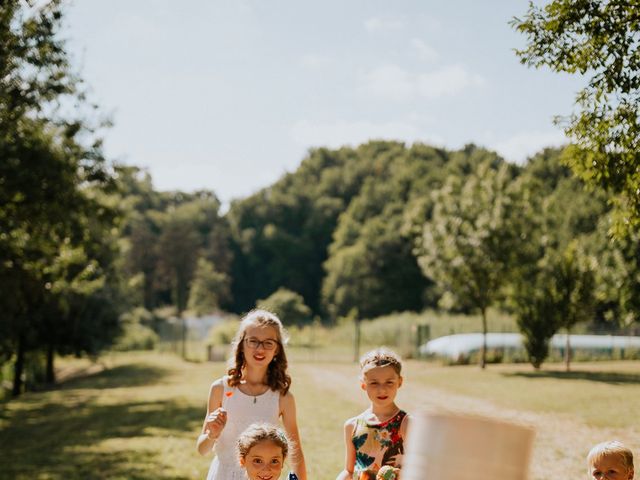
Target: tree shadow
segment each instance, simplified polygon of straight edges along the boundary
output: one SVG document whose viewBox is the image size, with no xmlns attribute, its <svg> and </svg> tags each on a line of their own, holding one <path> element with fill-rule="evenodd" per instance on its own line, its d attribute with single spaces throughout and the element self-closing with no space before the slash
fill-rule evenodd
<svg viewBox="0 0 640 480">
<path fill-rule="evenodd" d="M 72 378 L 60 384 L 57 388 L 66 389 L 101 389 L 142 386 L 155 384 L 170 373 L 167 369 L 159 367 L 142 364 L 128 364 L 106 369 L 102 371 L 84 376 Z"/>
<path fill-rule="evenodd" d="M 572 371 L 568 372 L 558 371 L 541 371 L 537 372 L 522 372 L 504 373 L 503 376 L 533 378 L 551 378 L 565 380 L 584 380 L 612 384 L 640 384 L 640 373 L 628 373 L 600 371 Z"/>
<path fill-rule="evenodd" d="M 180 399 L 160 400 L 147 400 L 144 394 L 132 390 L 131 400 L 109 404 L 109 388 L 140 386 L 155 383 L 167 374 L 167 370 L 141 365 L 129 365 L 118 367 L 83 378 L 75 378 L 64 383 L 59 390 L 43 394 L 35 394 L 0 409 L 0 479 L 31 479 L 36 478 L 69 479 L 187 479 L 168 472 L 161 449 L 117 448 L 117 439 L 136 438 L 163 439 L 191 437 L 201 424 L 202 409 Z M 64 395 L 64 401 L 54 399 Z M 104 447 L 101 442 L 109 442 Z M 95 393 L 86 390 L 96 389 Z"/>
</svg>

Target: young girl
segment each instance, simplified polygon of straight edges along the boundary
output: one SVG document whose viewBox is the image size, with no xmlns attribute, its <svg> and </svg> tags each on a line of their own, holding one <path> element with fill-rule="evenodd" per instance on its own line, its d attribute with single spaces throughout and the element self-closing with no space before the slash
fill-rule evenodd
<svg viewBox="0 0 640 480">
<path fill-rule="evenodd" d="M 401 373 L 401 361 L 398 355 L 386 348 L 380 348 L 364 354 L 360 361 L 361 373 L 361 388 L 366 392 L 371 406 L 359 415 L 346 421 L 344 427 L 346 451 L 345 468 L 338 476 L 336 480 L 345 480 L 354 478 L 375 478 L 382 467 L 388 465 L 396 469 L 401 467 L 404 450 L 403 442 L 406 435 L 408 420 L 407 414 L 396 405 L 395 398 L 403 380 Z M 394 469 L 391 473 L 397 475 L 398 471 Z"/>
<path fill-rule="evenodd" d="M 246 477 L 250 480 L 275 480 L 279 479 L 283 468 L 283 464 L 288 452 L 290 443 L 284 433 L 279 428 L 266 424 L 253 424 L 239 436 L 237 447 L 239 463 L 246 472 Z M 289 474 L 289 480 L 297 480 L 296 474 Z"/>
<path fill-rule="evenodd" d="M 306 470 L 297 425 L 295 400 L 289 389 L 291 380 L 287 372 L 287 360 L 284 348 L 286 341 L 282 324 L 275 315 L 264 310 L 253 310 L 243 318 L 233 343 L 233 353 L 228 374 L 212 384 L 209 392 L 207 413 L 197 443 L 198 452 L 203 455 L 215 449 L 215 455 L 206 480 L 239 480 L 245 477 L 237 462 L 236 443 L 241 433 L 252 423 L 263 422 L 278 425 L 280 416 L 287 434 L 295 444 L 292 455 L 292 469 L 300 480 L 306 480 Z"/>
</svg>

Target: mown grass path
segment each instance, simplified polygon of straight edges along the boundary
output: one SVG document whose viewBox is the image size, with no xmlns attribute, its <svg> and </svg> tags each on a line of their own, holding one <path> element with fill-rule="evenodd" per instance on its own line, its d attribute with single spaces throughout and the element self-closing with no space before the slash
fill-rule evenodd
<svg viewBox="0 0 640 480">
<path fill-rule="evenodd" d="M 195 453 L 195 438 L 202 422 L 209 383 L 224 372 L 224 363 L 186 363 L 173 356 L 145 353 L 106 356 L 98 366 L 76 361 L 62 361 L 64 382 L 53 390 L 27 394 L 17 400 L 0 404 L 0 479 L 204 479 L 210 460 Z M 584 455 L 592 444 L 611 438 L 619 438 L 640 453 L 640 362 L 575 364 L 573 372 L 566 374 L 553 367 L 534 375 L 528 366 L 492 365 L 483 373 L 475 367 L 444 367 L 422 362 L 407 362 L 404 383 L 398 399 L 399 404 L 410 412 L 422 408 L 441 408 L 500 417 L 535 425 L 538 431 L 532 468 L 532 479 L 565 478 L 584 478 Z M 343 465 L 342 423 L 366 407 L 366 397 L 359 387 L 357 367 L 353 364 L 335 363 L 299 363 L 292 366 L 293 391 L 297 399 L 299 422 L 311 480 L 332 480 Z"/>
</svg>

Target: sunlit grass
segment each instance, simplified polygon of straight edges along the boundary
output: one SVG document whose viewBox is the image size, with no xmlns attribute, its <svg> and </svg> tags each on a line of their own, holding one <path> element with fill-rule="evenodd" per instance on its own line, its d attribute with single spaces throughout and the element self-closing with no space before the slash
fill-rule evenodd
<svg viewBox="0 0 640 480">
<path fill-rule="evenodd" d="M 185 362 L 173 355 L 142 353 L 109 355 L 101 359 L 106 369 L 78 360 L 61 360 L 63 384 L 54 390 L 26 394 L 18 399 L 0 404 L 0 479 L 204 479 L 211 459 L 196 454 L 195 440 L 205 412 L 206 398 L 210 383 L 224 372 L 224 363 Z M 613 427 L 633 439 L 640 430 L 640 418 L 634 414 L 640 394 L 640 362 L 575 363 L 573 372 L 565 375 L 561 365 L 547 365 L 541 373 L 534 373 L 528 365 L 492 365 L 484 372 L 474 366 L 446 367 L 434 363 L 407 361 L 405 369 L 406 382 L 397 400 L 411 412 L 438 395 L 464 395 L 500 408 L 561 415 L 607 436 Z M 310 362 L 292 361 L 293 391 L 297 399 L 298 419 L 311 480 L 333 480 L 343 463 L 342 424 L 347 418 L 360 412 L 367 404 L 365 394 L 359 389 L 357 366 L 351 362 Z M 568 440 L 566 447 L 541 456 L 550 459 L 565 456 L 570 459 L 571 470 L 582 466 L 583 454 Z M 565 478 L 578 478 L 580 471 L 570 471 Z M 558 448 L 539 443 L 538 449 Z M 560 432 L 570 440 L 574 432 Z M 342 356 L 349 359 L 351 351 L 347 349 Z"/>
</svg>

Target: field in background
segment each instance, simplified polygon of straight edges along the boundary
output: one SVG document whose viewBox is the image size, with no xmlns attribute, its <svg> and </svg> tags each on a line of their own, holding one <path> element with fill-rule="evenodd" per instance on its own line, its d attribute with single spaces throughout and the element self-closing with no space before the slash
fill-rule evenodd
<svg viewBox="0 0 640 480">
<path fill-rule="evenodd" d="M 173 355 L 153 353 L 108 354 L 96 365 L 83 360 L 61 360 L 63 384 L 54 390 L 26 394 L 17 400 L 0 404 L 0 479 L 204 479 L 210 460 L 195 453 L 195 439 L 202 421 L 209 383 L 224 371 L 224 363 L 185 362 Z M 538 427 L 531 479 L 556 478 L 580 478 L 583 473 L 583 458 L 591 443 L 618 437 L 638 452 L 640 447 L 640 418 L 635 414 L 640 393 L 640 361 L 585 363 L 576 364 L 572 373 L 561 372 L 558 365 L 549 365 L 535 374 L 528 365 L 491 365 L 484 373 L 474 366 L 445 367 L 434 363 L 410 360 L 406 363 L 404 385 L 400 392 L 399 403 L 410 411 L 425 407 L 443 407 L 524 421 Z M 297 399 L 300 426 L 311 480 L 333 480 L 343 463 L 342 425 L 346 417 L 356 414 L 366 406 L 365 398 L 358 386 L 356 366 L 352 363 L 317 363 L 294 361 L 292 365 L 293 389 Z"/>
<path fill-rule="evenodd" d="M 290 339 L 288 346 L 288 355 L 291 361 L 347 362 L 352 361 L 365 351 L 383 345 L 393 348 L 405 358 L 419 358 L 418 347 L 431 339 L 453 334 L 481 332 L 481 319 L 479 315 L 453 314 L 429 310 L 419 313 L 403 312 L 360 322 L 360 344 L 357 352 L 354 341 L 356 332 L 354 320 L 344 320 L 337 325 L 328 327 L 318 322 L 302 327 L 289 327 Z M 207 335 L 204 328 L 193 328 L 186 346 L 186 358 L 197 361 L 212 360 L 223 360 L 229 357 L 229 345 L 237 328 L 237 316 L 236 319 L 216 324 Z M 640 359 L 640 352 L 633 350 L 625 351 L 613 350 L 609 352 L 577 350 L 572 355 L 574 361 L 630 359 Z M 518 328 L 514 318 L 503 312 L 491 309 L 488 313 L 488 331 L 496 333 L 518 333 Z M 527 363 L 526 352 L 506 349 L 489 349 L 486 360 L 491 363 Z M 160 345 L 160 351 L 182 354 L 182 343 L 180 338 L 171 339 L 166 338 Z M 561 349 L 550 349 L 549 362 L 560 362 L 564 358 Z M 462 360 L 471 364 L 478 363 L 478 352 Z M 578 325 L 571 333 L 589 333 L 585 325 Z M 197 323 L 197 319 L 191 319 L 192 325 Z"/>
<path fill-rule="evenodd" d="M 479 315 L 458 315 L 427 310 L 421 313 L 403 312 L 360 322 L 360 353 L 380 345 L 385 345 L 394 349 L 406 358 L 416 357 L 418 346 L 432 338 L 458 333 L 481 332 L 481 320 Z M 294 361 L 350 362 L 354 359 L 355 325 L 353 321 L 345 321 L 335 326 L 327 327 L 318 322 L 301 328 L 290 327 L 289 357 Z M 196 360 L 205 360 L 207 356 L 207 343 L 211 341 L 217 344 L 212 347 L 214 358 L 220 360 L 228 357 L 229 350 L 228 345 L 238 324 L 230 321 L 230 325 L 215 326 L 208 339 L 192 334 L 187 345 L 187 357 Z M 491 332 L 518 332 L 517 326 L 513 317 L 498 311 L 491 310 L 488 315 L 488 327 Z M 179 341 L 165 341 L 162 348 L 167 351 L 181 352 L 181 345 Z M 420 331 L 418 326 L 427 326 Z"/>
</svg>

